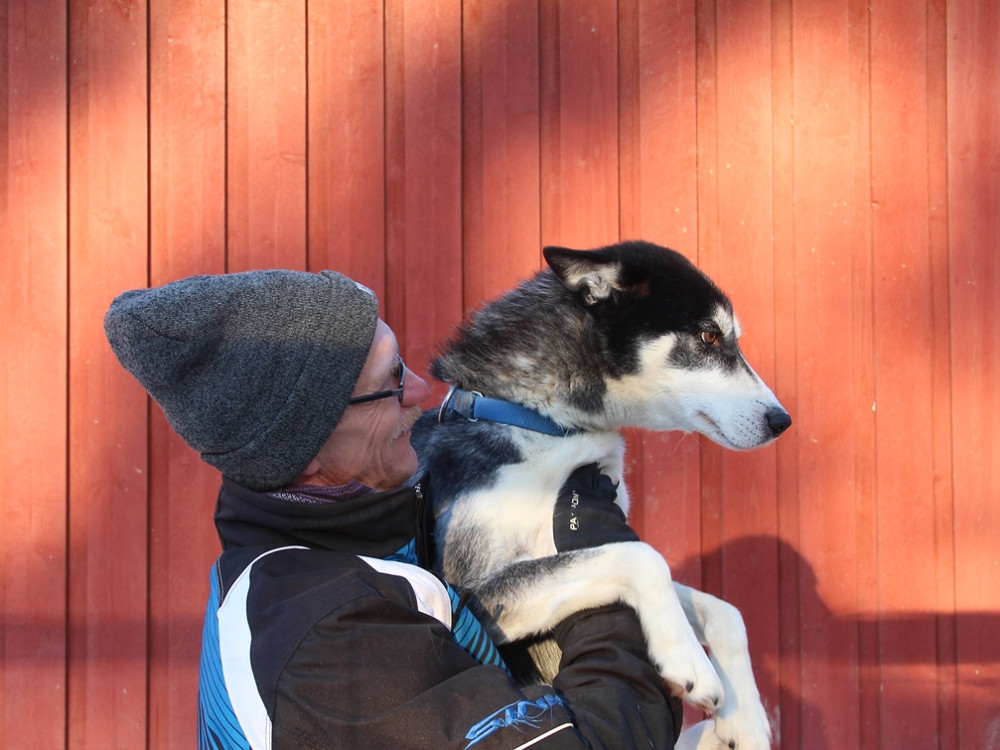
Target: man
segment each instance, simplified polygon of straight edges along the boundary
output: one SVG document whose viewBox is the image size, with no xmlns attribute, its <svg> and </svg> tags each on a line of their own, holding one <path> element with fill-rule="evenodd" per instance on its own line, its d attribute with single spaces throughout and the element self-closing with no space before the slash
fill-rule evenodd
<svg viewBox="0 0 1000 750">
<path fill-rule="evenodd" d="M 430 391 L 426 382 L 404 366 L 394 334 L 380 319 L 372 291 L 339 274 L 273 270 L 189 278 L 158 288 L 125 292 L 113 302 L 104 320 L 108 339 L 121 362 L 160 404 L 173 429 L 224 475 L 215 518 L 224 551 L 213 567 L 204 634 L 199 697 L 199 748 L 498 748 L 671 747 L 681 710 L 646 659 L 644 642 L 634 613 L 620 606 L 575 614 L 554 631 L 564 656 L 554 684 L 519 688 L 462 595 L 432 574 L 432 523 L 425 498 L 432 478 L 409 483 L 418 466 L 409 431 Z M 573 474 L 567 486 L 598 501 L 609 494 L 593 466 Z"/>
</svg>

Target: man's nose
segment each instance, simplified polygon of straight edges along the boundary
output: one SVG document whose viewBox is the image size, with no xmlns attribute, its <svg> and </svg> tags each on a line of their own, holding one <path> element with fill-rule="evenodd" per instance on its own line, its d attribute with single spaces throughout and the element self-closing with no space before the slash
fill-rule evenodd
<svg viewBox="0 0 1000 750">
<path fill-rule="evenodd" d="M 431 389 L 426 381 L 410 369 L 407 369 L 403 385 L 403 405 L 407 406 L 419 404 L 428 398 L 431 393 Z"/>
</svg>

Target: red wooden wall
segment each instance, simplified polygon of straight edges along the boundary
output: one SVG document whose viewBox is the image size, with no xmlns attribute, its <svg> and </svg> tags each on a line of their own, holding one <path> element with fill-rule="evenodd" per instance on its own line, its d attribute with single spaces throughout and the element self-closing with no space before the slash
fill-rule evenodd
<svg viewBox="0 0 1000 750">
<path fill-rule="evenodd" d="M 641 236 L 681 250 L 712 274 L 736 302 L 745 326 L 744 350 L 795 417 L 793 429 L 772 448 L 736 456 L 695 437 L 631 435 L 631 483 L 640 501 L 634 523 L 668 555 L 679 578 L 724 595 L 745 613 L 760 684 L 782 748 L 1000 748 L 1000 342 L 1000 6 L 990 0 L 399 0 L 228 2 L 224 0 L 8 0 L 0 5 L 0 473 L 0 748 L 183 748 L 193 746 L 197 660 L 208 567 L 218 550 L 210 518 L 217 478 L 169 431 L 160 412 L 115 362 L 102 334 L 102 314 L 117 292 L 197 273 L 272 267 L 340 269 L 376 289 L 410 363 L 421 368 L 463 311 L 538 269 L 543 243 L 588 247 Z"/>
</svg>

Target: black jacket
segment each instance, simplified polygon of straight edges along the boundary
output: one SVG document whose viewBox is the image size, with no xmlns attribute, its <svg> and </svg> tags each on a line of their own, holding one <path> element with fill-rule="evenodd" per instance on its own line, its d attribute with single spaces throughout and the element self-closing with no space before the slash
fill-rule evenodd
<svg viewBox="0 0 1000 750">
<path fill-rule="evenodd" d="M 212 569 L 212 588 L 205 621 L 199 692 L 199 748 L 390 748 L 463 749 L 660 748 L 673 747 L 680 706 L 663 692 L 660 679 L 645 659 L 645 645 L 632 611 L 616 606 L 575 615 L 554 633 L 565 654 L 554 685 L 519 688 L 506 671 L 488 637 L 454 590 L 426 571 L 432 557 L 430 525 L 420 487 L 316 505 L 280 501 L 224 480 L 215 517 L 224 551 Z"/>
</svg>

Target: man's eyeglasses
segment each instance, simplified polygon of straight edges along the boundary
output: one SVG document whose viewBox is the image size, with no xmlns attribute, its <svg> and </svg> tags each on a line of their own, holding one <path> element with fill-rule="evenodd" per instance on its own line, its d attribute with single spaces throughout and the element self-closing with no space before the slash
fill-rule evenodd
<svg viewBox="0 0 1000 750">
<path fill-rule="evenodd" d="M 363 403 L 390 397 L 396 396 L 400 404 L 402 404 L 404 395 L 404 384 L 406 373 L 406 367 L 401 356 L 397 355 L 399 371 L 399 383 L 397 388 L 385 390 L 359 396 L 353 397 L 348 400 L 348 405 Z"/>
</svg>

